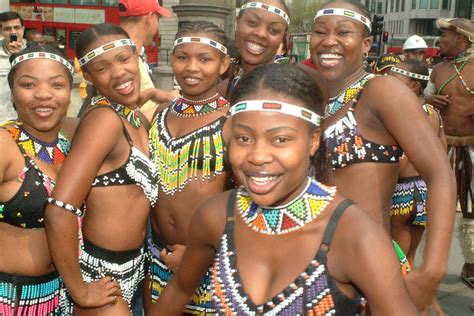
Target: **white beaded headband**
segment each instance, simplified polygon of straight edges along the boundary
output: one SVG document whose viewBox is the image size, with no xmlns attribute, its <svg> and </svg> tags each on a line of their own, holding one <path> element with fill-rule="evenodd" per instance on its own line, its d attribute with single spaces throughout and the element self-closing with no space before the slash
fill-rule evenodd
<svg viewBox="0 0 474 316">
<path fill-rule="evenodd" d="M 182 37 L 177 39 L 176 39 L 174 43 L 174 47 L 184 43 L 197 43 L 204 44 L 208 45 L 217 49 L 226 55 L 227 55 L 227 48 L 223 45 L 219 43 L 218 42 L 207 38 L 201 37 Z"/>
<path fill-rule="evenodd" d="M 296 105 L 289 104 L 276 101 L 266 100 L 248 100 L 246 101 L 240 102 L 234 105 L 230 109 L 230 116 L 233 116 L 238 113 L 252 111 L 260 111 L 275 112 L 292 116 L 298 118 L 302 119 L 316 126 L 320 126 L 321 116 L 309 110 Z"/>
<path fill-rule="evenodd" d="M 118 40 L 111 42 L 110 42 L 95 49 L 86 54 L 81 58 L 80 57 L 79 61 L 81 67 L 83 66 L 98 56 L 112 49 L 113 49 L 124 46 L 134 46 L 134 43 L 129 39 L 120 39 L 122 40 Z"/>
<path fill-rule="evenodd" d="M 397 73 L 410 77 L 414 79 L 418 79 L 426 81 L 430 81 L 430 77 L 425 75 L 421 75 L 416 73 L 413 73 L 409 71 L 392 66 L 392 67 L 390 70 Z"/>
<path fill-rule="evenodd" d="M 259 2 L 249 2 L 242 5 L 241 10 L 243 10 L 251 8 L 257 8 L 266 10 L 270 12 L 278 15 L 284 19 L 287 23 L 289 26 L 290 22 L 290 19 L 287 13 L 281 9 L 278 8 L 274 6 L 269 5 Z"/>
<path fill-rule="evenodd" d="M 371 23 L 369 19 L 366 17 L 358 13 L 351 10 L 340 8 L 327 8 L 318 11 L 314 19 L 315 22 L 317 18 L 318 18 L 322 16 L 340 16 L 347 17 L 353 19 L 362 23 L 368 28 L 370 34 L 371 30 L 372 31 L 371 27 Z"/>
<path fill-rule="evenodd" d="M 53 53 L 45 52 L 30 52 L 32 53 L 27 53 L 19 56 L 14 59 L 11 64 L 12 68 L 19 63 L 23 62 L 27 60 L 36 59 L 47 59 L 56 61 L 60 63 L 67 68 L 72 75 L 74 75 L 74 70 L 73 66 L 69 63 L 69 61 L 60 56 Z"/>
</svg>

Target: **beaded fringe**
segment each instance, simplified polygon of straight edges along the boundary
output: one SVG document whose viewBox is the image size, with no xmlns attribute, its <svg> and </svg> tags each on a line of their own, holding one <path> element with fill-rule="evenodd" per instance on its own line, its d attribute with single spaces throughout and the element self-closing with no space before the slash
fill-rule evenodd
<svg viewBox="0 0 474 316">
<path fill-rule="evenodd" d="M 61 315 L 60 300 L 62 288 L 62 282 L 59 277 L 57 277 L 49 281 L 37 284 L 18 285 L 7 282 L 0 281 L 0 315 L 6 316 L 21 315 L 36 315 L 40 316 L 45 315 Z"/>
</svg>

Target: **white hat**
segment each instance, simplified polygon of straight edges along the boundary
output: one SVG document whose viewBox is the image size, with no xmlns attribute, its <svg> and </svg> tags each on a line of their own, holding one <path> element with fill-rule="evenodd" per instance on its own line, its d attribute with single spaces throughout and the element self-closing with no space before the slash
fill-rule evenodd
<svg viewBox="0 0 474 316">
<path fill-rule="evenodd" d="M 403 49 L 404 51 L 409 50 L 423 50 L 429 47 L 427 46 L 426 42 L 423 39 L 423 38 L 417 35 L 413 35 L 409 37 L 406 40 L 403 45 Z"/>
</svg>

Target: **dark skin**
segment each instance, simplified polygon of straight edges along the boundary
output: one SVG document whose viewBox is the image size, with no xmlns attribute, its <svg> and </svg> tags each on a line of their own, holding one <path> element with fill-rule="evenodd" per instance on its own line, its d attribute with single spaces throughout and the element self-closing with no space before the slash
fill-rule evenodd
<svg viewBox="0 0 474 316">
<path fill-rule="evenodd" d="M 354 114 L 358 125 L 358 129 L 364 138 L 379 144 L 397 144 L 401 146 L 426 183 L 429 191 L 427 202 L 429 226 L 423 264 L 409 274 L 406 278 L 407 285 L 412 298 L 420 310 L 426 309 L 433 300 L 439 283 L 445 273 L 453 226 L 455 205 L 455 182 L 444 150 L 420 105 L 420 100 L 405 85 L 394 78 L 384 76 L 372 79 L 365 87 Z M 371 38 L 366 36 L 363 24 L 353 20 L 338 16 L 324 16 L 317 19 L 314 28 L 311 44 L 312 59 L 326 83 L 331 96 L 335 96 L 363 74 L 362 55 L 371 47 Z M 390 233 L 389 214 L 391 199 L 398 176 L 399 165 L 395 163 L 358 163 L 334 170 L 334 177 L 340 193 L 350 198 Z M 324 122 L 325 127 L 331 125 L 344 116 L 350 104 Z M 332 2 L 324 7 L 345 8 L 359 12 L 358 8 L 343 2 Z M 331 52 L 340 56 L 333 64 L 325 61 L 324 55 Z"/>
<path fill-rule="evenodd" d="M 315 153 L 319 145 L 320 129 L 312 127 L 300 119 L 277 113 L 255 112 L 237 114 L 232 119 L 232 134 L 230 142 L 230 153 L 233 169 L 239 180 L 244 186 L 253 188 L 252 179 L 260 174 L 276 177 L 277 184 L 269 191 L 257 195 L 249 191 L 253 200 L 260 205 L 282 205 L 294 199 L 304 188 L 307 182 L 305 173 L 309 165 L 309 157 Z M 375 315 L 416 315 L 416 309 L 406 292 L 396 258 L 390 248 L 390 242 L 384 231 L 356 206 L 350 206 L 339 223 L 328 255 L 328 268 L 339 289 L 349 297 L 356 297 L 355 284 L 367 297 L 375 302 Z M 237 258 L 237 268 L 241 278 L 244 290 L 255 304 L 262 304 L 278 294 L 302 272 L 313 258 L 319 246 L 330 216 L 343 197 L 337 193 L 333 200 L 317 218 L 300 229 L 284 235 L 265 235 L 251 230 L 234 208 L 235 228 L 234 234 Z M 226 207 L 230 192 L 226 192 L 212 198 L 200 206 L 192 220 L 189 243 L 182 261 L 175 276 L 151 311 L 151 315 L 180 315 L 182 308 L 193 292 L 202 274 L 212 262 L 226 223 Z M 298 103 L 295 99 L 271 91 L 272 98 L 283 102 Z M 386 280 L 390 280 L 390 290 L 397 298 L 397 305 L 383 293 L 388 290 Z M 262 97 L 269 96 L 268 91 L 261 91 Z M 259 99 L 254 94 L 248 99 Z M 354 265 L 354 260 L 361 264 Z M 376 257 L 382 261 L 372 260 Z"/>
<path fill-rule="evenodd" d="M 424 227 L 411 225 L 411 222 L 413 214 L 411 214 L 417 210 L 414 210 L 408 214 L 403 215 L 391 216 L 390 220 L 391 224 L 391 234 L 393 238 L 400 246 L 406 255 L 409 263 L 413 268 L 414 264 L 415 254 L 424 231 Z M 428 118 L 433 129 L 437 134 L 445 150 L 447 149 L 447 142 L 440 116 L 434 109 Z M 411 79 L 410 77 L 389 71 L 388 74 L 400 80 L 413 91 L 416 95 L 420 96 L 422 93 L 422 87 L 419 81 Z M 415 168 L 405 155 L 400 162 L 400 169 L 399 178 L 403 178 L 417 176 L 419 175 Z M 405 65 L 400 64 L 396 67 L 409 71 L 413 71 Z"/>
<path fill-rule="evenodd" d="M 75 137 L 69 158 L 59 176 L 53 197 L 78 207 L 85 201 L 87 205 L 87 211 L 83 221 L 82 232 L 85 239 L 100 247 L 114 251 L 123 251 L 140 248 L 144 240 L 147 221 L 150 209 L 150 205 L 141 188 L 135 185 L 100 187 L 91 189 L 91 183 L 95 177 L 115 169 L 124 164 L 130 154 L 130 146 L 124 135 L 123 126 L 127 129 L 135 147 L 148 156 L 147 133 L 145 127 L 135 128 L 127 121 L 119 117 L 109 109 L 102 108 L 93 111 L 82 120 Z M 55 263 L 75 302 L 74 312 L 78 315 L 129 315 L 128 305 L 120 296 L 120 286 L 108 276 L 92 283 L 83 283 L 79 266 L 77 234 L 78 232 L 77 215 L 53 205 L 49 205 L 46 212 L 46 230 L 51 252 Z M 95 84 L 101 94 L 113 101 L 122 104 L 130 104 L 137 106 L 140 94 L 139 89 L 140 83 L 136 53 L 131 47 L 119 47 L 111 50 L 97 57 L 83 68 L 84 76 Z M 115 40 L 122 39 L 123 35 L 106 35 L 98 38 L 88 47 L 88 51 Z"/>
<path fill-rule="evenodd" d="M 274 62 L 274 58 L 282 42 L 288 28 L 286 21 L 281 17 L 275 14 L 262 9 L 253 9 L 249 8 L 244 10 L 242 14 L 237 17 L 236 34 L 236 44 L 239 51 L 242 63 L 243 74 L 250 72 L 256 67 L 260 65 L 269 64 Z M 279 0 L 265 0 L 260 2 L 276 7 L 284 11 L 286 10 Z M 229 80 L 224 80 L 219 85 L 219 92 L 223 95 L 227 95 L 227 89 Z M 256 45 L 255 47 L 250 45 Z"/>
<path fill-rule="evenodd" d="M 187 243 L 190 221 L 198 205 L 215 195 L 224 191 L 226 182 L 229 174 L 225 172 L 217 175 L 212 175 L 209 180 L 202 179 L 202 170 L 197 171 L 198 179 L 191 179 L 182 190 L 173 194 L 166 194 L 161 188 L 158 196 L 159 201 L 152 212 L 151 222 L 153 230 L 162 238 L 168 246 L 161 253 L 161 257 L 171 271 L 175 271 L 183 254 Z M 172 56 L 172 64 L 175 76 L 182 89 L 183 97 L 192 100 L 203 100 L 213 96 L 217 93 L 217 85 L 218 79 L 228 68 L 230 59 L 215 48 L 208 45 L 196 43 L 188 43 L 176 46 Z M 178 117 L 170 112 L 166 119 L 169 134 L 175 139 L 181 138 L 219 119 L 227 114 L 228 107 L 205 115 L 187 118 Z M 144 292 L 145 309 L 149 308 L 151 301 L 150 288 L 148 284 L 149 277 L 147 276 Z M 218 39 L 209 34 L 203 33 L 185 35 L 209 38 L 218 41 Z M 228 133 L 227 123 L 223 129 L 224 142 Z"/>
<path fill-rule="evenodd" d="M 443 83 L 456 73 L 456 71 L 451 63 L 446 61 L 436 65 L 431 75 L 431 80 L 434 84 L 435 88 L 435 95 L 426 97 L 427 102 L 431 103 L 439 109 L 443 119 L 446 134 L 450 136 L 470 136 L 474 135 L 474 100 L 471 94 L 467 92 L 460 79 L 457 77 L 447 84 L 439 94 L 437 93 Z M 456 55 L 469 47 L 467 38 L 459 34 L 449 30 L 442 30 L 442 34 L 439 42 L 441 53 L 449 55 Z M 471 90 L 474 85 L 474 63 L 471 59 L 462 69 L 461 74 L 467 85 Z M 457 64 L 458 69 L 462 64 Z"/>
<path fill-rule="evenodd" d="M 36 138 L 45 142 L 52 142 L 56 140 L 59 130 L 63 129 L 66 133 L 66 137 L 70 140 L 75 131 L 77 120 L 65 117 L 70 100 L 71 85 L 67 68 L 55 61 L 35 59 L 22 62 L 17 65 L 16 72 L 13 78 L 12 100 L 16 107 L 18 114 L 18 120 L 23 123 L 23 128 Z M 0 254 L 0 272 L 16 275 L 31 276 L 40 276 L 56 271 L 48 247 L 44 228 L 28 229 L 18 227 L 2 222 L 0 226 L 0 240 L 2 244 L 2 250 Z M 25 159 L 20 151 L 18 146 L 8 131 L 0 127 L 0 145 L 2 149 L 2 156 L 0 160 L 0 201 L 8 201 L 14 197 L 23 184 L 17 179 L 25 166 Z M 63 163 L 52 165 L 31 156 L 40 170 L 54 181 Z M 46 111 L 38 112 L 39 108 L 47 109 L 51 112 Z M 5 129 L 12 125 L 4 125 Z"/>
</svg>

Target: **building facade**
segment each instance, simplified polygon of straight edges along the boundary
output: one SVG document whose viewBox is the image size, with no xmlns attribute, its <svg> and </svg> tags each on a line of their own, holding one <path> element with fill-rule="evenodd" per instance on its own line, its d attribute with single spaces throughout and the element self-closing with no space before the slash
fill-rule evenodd
<svg viewBox="0 0 474 316">
<path fill-rule="evenodd" d="M 398 42 L 402 41 L 411 35 L 416 34 L 427 38 L 430 45 L 434 39 L 439 33 L 434 23 L 437 18 L 442 17 L 448 18 L 459 17 L 470 19 L 474 19 L 474 4 L 473 0 L 362 0 L 372 14 L 384 15 L 384 31 L 389 31 L 389 37 L 391 42 Z"/>
</svg>

